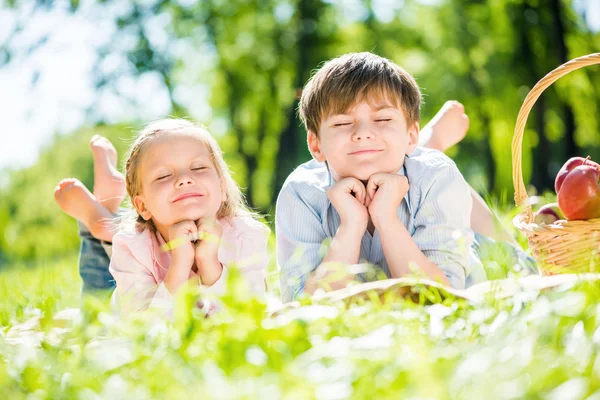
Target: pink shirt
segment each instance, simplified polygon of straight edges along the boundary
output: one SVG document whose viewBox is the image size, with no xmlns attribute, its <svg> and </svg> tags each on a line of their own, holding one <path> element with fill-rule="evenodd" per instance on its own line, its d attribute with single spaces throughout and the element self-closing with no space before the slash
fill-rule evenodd
<svg viewBox="0 0 600 400">
<path fill-rule="evenodd" d="M 143 232 L 123 231 L 116 234 L 113 239 L 112 255 L 109 270 L 115 279 L 122 314 L 143 310 L 149 307 L 168 307 L 172 305 L 173 296 L 163 283 L 170 264 L 171 258 L 170 252 L 162 252 L 159 247 L 166 242 L 159 233 L 146 228 Z M 224 265 L 221 277 L 210 287 L 205 286 L 203 292 L 221 294 L 225 291 L 229 265 L 235 264 L 245 277 L 251 290 L 260 295 L 265 294 L 265 283 L 266 269 L 269 259 L 267 252 L 267 243 L 270 231 L 267 226 L 249 217 L 236 217 L 231 220 L 222 219 L 218 221 L 223 225 L 223 233 L 218 252 L 218 259 Z M 197 275 L 190 270 L 190 278 Z"/>
</svg>

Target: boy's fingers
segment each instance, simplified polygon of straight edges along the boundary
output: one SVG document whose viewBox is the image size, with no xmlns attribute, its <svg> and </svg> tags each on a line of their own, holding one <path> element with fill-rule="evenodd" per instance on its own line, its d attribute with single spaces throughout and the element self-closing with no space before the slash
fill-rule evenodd
<svg viewBox="0 0 600 400">
<path fill-rule="evenodd" d="M 353 189 L 352 189 L 355 194 L 355 196 L 360 203 L 364 204 L 365 199 L 365 195 L 366 195 L 364 186 L 359 182 L 358 182 L 353 185 Z"/>
<path fill-rule="evenodd" d="M 377 178 L 372 178 L 368 181 L 366 192 L 367 190 L 367 196 L 373 199 L 377 190 L 379 186 L 379 181 L 378 183 Z"/>
</svg>

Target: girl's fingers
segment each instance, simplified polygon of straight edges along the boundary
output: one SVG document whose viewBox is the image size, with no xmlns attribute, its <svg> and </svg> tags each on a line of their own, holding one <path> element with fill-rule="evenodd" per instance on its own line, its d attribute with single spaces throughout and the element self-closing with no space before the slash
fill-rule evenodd
<svg viewBox="0 0 600 400">
<path fill-rule="evenodd" d="M 198 233 L 197 234 L 197 238 L 199 241 L 206 240 L 210 241 L 211 240 L 218 242 L 222 234 L 222 227 L 218 221 L 214 218 L 200 218 L 196 223 Z"/>
</svg>

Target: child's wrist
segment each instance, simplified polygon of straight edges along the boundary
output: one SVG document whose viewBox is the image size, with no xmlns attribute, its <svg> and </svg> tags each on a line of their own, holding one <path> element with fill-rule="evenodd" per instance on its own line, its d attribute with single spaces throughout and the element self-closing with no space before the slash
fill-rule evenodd
<svg viewBox="0 0 600 400">
<path fill-rule="evenodd" d="M 207 272 L 214 271 L 218 271 L 222 270 L 222 265 L 218 258 L 216 254 L 206 257 L 196 257 L 196 265 L 200 274 Z"/>
<path fill-rule="evenodd" d="M 200 276 L 202 285 L 211 286 L 217 281 L 221 278 L 224 268 L 222 264 L 217 259 L 216 262 L 211 264 L 210 266 L 204 265 L 206 266 L 198 266 L 198 272 Z"/>
<path fill-rule="evenodd" d="M 371 219 L 375 228 L 375 229 L 379 230 L 386 227 L 399 221 L 399 219 L 397 213 L 388 213 L 390 214 L 373 215 L 372 214 Z"/>
<path fill-rule="evenodd" d="M 368 223 L 363 223 L 356 221 L 341 221 L 337 231 L 336 236 L 341 234 L 342 235 L 349 235 L 353 236 L 356 235 L 362 237 L 367 228 Z"/>
<path fill-rule="evenodd" d="M 184 282 L 186 282 L 189 276 L 189 268 L 187 271 L 180 265 L 175 264 L 171 264 L 163 282 L 165 286 L 166 286 L 170 293 L 175 293 Z"/>
<path fill-rule="evenodd" d="M 169 268 L 169 271 L 173 270 L 176 271 L 188 271 L 192 268 L 194 259 L 189 260 L 185 260 L 180 257 L 176 256 L 178 255 L 173 255 Z"/>
</svg>

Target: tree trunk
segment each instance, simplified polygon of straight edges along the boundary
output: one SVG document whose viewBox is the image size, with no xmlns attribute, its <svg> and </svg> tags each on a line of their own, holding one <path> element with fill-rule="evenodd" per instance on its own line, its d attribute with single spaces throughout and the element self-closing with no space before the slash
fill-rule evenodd
<svg viewBox="0 0 600 400">
<path fill-rule="evenodd" d="M 306 134 L 300 124 L 296 116 L 296 112 L 298 105 L 298 99 L 296 99 L 288 110 L 287 125 L 280 135 L 279 146 L 275 166 L 273 192 L 272 199 L 276 200 L 277 196 L 287 177 L 301 161 L 299 155 L 305 153 L 302 151 L 306 141 Z M 309 62 L 310 58 L 310 50 L 315 46 L 315 35 L 305 29 L 306 21 L 317 21 L 318 17 L 314 7 L 310 7 L 310 0 L 299 0 L 297 8 L 297 19 L 301 27 L 298 32 L 297 47 L 297 62 L 295 87 L 299 89 L 303 87 L 304 83 L 308 78 L 310 69 Z"/>
</svg>

